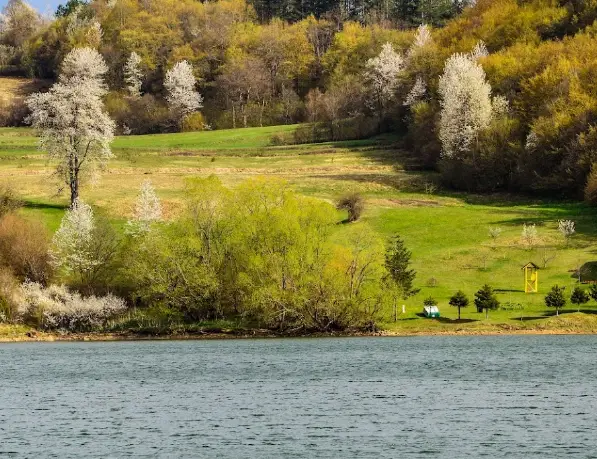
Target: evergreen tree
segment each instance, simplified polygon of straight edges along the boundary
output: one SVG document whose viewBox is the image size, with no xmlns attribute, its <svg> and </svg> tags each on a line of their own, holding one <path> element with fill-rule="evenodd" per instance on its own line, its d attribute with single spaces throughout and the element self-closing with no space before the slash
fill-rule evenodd
<svg viewBox="0 0 597 459">
<path fill-rule="evenodd" d="M 388 276 L 402 292 L 403 299 L 418 293 L 419 290 L 413 288 L 413 282 L 416 276 L 416 272 L 409 268 L 411 253 L 405 246 L 401 238 L 397 235 L 393 239 L 385 254 L 385 267 L 388 272 Z"/>
<path fill-rule="evenodd" d="M 580 306 L 587 303 L 588 302 L 590 298 L 589 296 L 581 287 L 577 286 L 573 291 L 571 295 L 571 303 L 576 304 L 578 307 L 578 311 L 580 311 Z"/>
<path fill-rule="evenodd" d="M 559 310 L 566 305 L 566 299 L 564 293 L 565 287 L 559 287 L 558 285 L 554 285 L 549 293 L 545 297 L 545 302 L 546 306 L 556 308 L 556 315 L 559 315 Z"/>
<path fill-rule="evenodd" d="M 469 300 L 465 293 L 460 290 L 459 290 L 452 296 L 449 302 L 450 305 L 458 308 L 458 320 L 462 319 L 461 318 L 461 308 L 466 307 L 468 306 L 469 302 Z"/>
<path fill-rule="evenodd" d="M 475 294 L 475 298 L 474 302 L 478 312 L 485 310 L 486 318 L 488 317 L 488 311 L 498 309 L 500 303 L 494 293 L 492 287 L 486 284 L 479 290 Z"/>
</svg>

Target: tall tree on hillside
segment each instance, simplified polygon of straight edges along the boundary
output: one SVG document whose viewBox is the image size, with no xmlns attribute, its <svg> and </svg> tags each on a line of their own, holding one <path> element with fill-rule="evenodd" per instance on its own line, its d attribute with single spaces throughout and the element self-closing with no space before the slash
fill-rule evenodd
<svg viewBox="0 0 597 459">
<path fill-rule="evenodd" d="M 139 97 L 141 94 L 141 90 L 143 74 L 139 66 L 141 62 L 141 58 L 136 52 L 132 52 L 126 62 L 124 68 L 124 80 L 126 84 L 126 87 L 129 93 L 133 97 Z"/>
<path fill-rule="evenodd" d="M 179 62 L 171 69 L 167 72 L 164 83 L 164 86 L 167 92 L 167 100 L 172 110 L 176 115 L 180 122 L 186 116 L 202 108 L 203 99 L 200 93 L 195 89 L 196 81 L 193 71 L 193 67 L 185 60 Z"/>
<path fill-rule="evenodd" d="M 472 59 L 471 55 L 457 53 L 453 55 L 446 61 L 443 75 L 440 77 L 438 90 L 441 97 L 441 111 L 439 125 L 439 137 L 442 144 L 442 154 L 445 158 L 462 159 L 473 147 L 480 131 L 488 127 L 492 117 L 491 86 L 487 83 L 485 73 L 481 66 Z"/>
<path fill-rule="evenodd" d="M 371 103 L 372 107 L 378 114 L 380 127 L 388 105 L 394 98 L 398 84 L 398 76 L 404 68 L 405 63 L 404 58 L 401 53 L 396 53 L 390 43 L 385 43 L 379 55 L 368 60 L 365 75 L 366 80 L 369 84 L 371 92 Z"/>
<path fill-rule="evenodd" d="M 37 11 L 26 2 L 22 0 L 9 0 L 0 15 L 0 33 L 1 43 L 12 47 L 19 48 L 38 30 L 42 23 L 41 17 Z"/>
<path fill-rule="evenodd" d="M 58 161 L 57 174 L 70 190 L 71 208 L 79 196 L 79 188 L 83 172 L 90 173 L 104 167 L 108 159 L 112 156 L 110 145 L 113 139 L 115 124 L 104 110 L 102 99 L 107 90 L 103 78 L 108 69 L 102 57 L 96 50 L 89 48 L 76 48 L 67 55 L 63 62 L 59 79 L 48 92 L 32 94 L 26 101 L 31 113 L 27 120 L 40 132 L 40 146 L 48 152 L 50 158 Z"/>
</svg>

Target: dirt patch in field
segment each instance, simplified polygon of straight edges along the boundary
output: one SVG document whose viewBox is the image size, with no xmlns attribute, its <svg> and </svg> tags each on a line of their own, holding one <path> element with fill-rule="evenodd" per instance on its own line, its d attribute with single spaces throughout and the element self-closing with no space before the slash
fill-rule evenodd
<svg viewBox="0 0 597 459">
<path fill-rule="evenodd" d="M 376 199 L 378 200 L 372 201 L 381 206 L 390 207 L 441 207 L 444 205 L 438 201 L 432 200 L 410 199 Z"/>
</svg>

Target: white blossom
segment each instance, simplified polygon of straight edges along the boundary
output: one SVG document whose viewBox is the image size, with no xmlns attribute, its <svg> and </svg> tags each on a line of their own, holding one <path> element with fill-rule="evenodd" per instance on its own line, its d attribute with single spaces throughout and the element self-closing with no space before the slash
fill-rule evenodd
<svg viewBox="0 0 597 459">
<path fill-rule="evenodd" d="M 480 131 L 488 126 L 492 118 L 491 87 L 487 82 L 484 70 L 466 54 L 454 54 L 446 62 L 443 75 L 440 77 L 438 90 L 441 97 L 441 111 L 439 125 L 439 137 L 442 143 L 442 156 L 452 158 L 469 150 Z"/>
<path fill-rule="evenodd" d="M 504 96 L 498 95 L 492 98 L 492 111 L 494 117 L 499 117 L 504 115 L 508 113 L 509 109 L 509 102 Z"/>
<path fill-rule="evenodd" d="M 503 230 L 499 227 L 490 227 L 488 233 L 490 237 L 494 240 L 495 240 L 501 235 L 502 231 Z"/>
<path fill-rule="evenodd" d="M 420 76 L 417 76 L 415 83 L 408 95 L 407 95 L 403 104 L 405 106 L 410 106 L 421 99 L 425 95 L 426 91 L 426 84 Z"/>
<path fill-rule="evenodd" d="M 167 72 L 164 83 L 164 86 L 167 92 L 167 100 L 172 110 L 178 113 L 181 119 L 202 107 L 203 98 L 195 89 L 196 80 L 193 74 L 193 68 L 186 60 L 176 63 L 175 66 Z"/>
<path fill-rule="evenodd" d="M 487 48 L 485 43 L 481 40 L 477 42 L 477 43 L 473 49 L 470 54 L 470 58 L 475 61 L 481 58 L 486 57 L 490 54 Z"/>
<path fill-rule="evenodd" d="M 531 131 L 527 136 L 525 144 L 525 149 L 528 150 L 532 150 L 536 148 L 539 140 L 537 135 L 535 132 Z"/>
<path fill-rule="evenodd" d="M 139 97 L 141 94 L 141 89 L 143 74 L 139 66 L 141 62 L 141 58 L 139 56 L 136 52 L 132 52 L 129 57 L 124 67 L 124 80 L 126 84 L 127 89 L 132 97 Z"/>
<path fill-rule="evenodd" d="M 530 225 L 523 224 L 523 228 L 521 234 L 521 242 L 529 248 L 533 248 L 538 242 L 538 233 L 535 224 L 528 224 Z"/>
<path fill-rule="evenodd" d="M 94 257 L 91 248 L 93 243 L 94 217 L 92 208 L 86 204 L 77 199 L 71 209 L 67 210 L 62 220 L 59 228 L 54 235 L 52 242 L 52 248 L 50 254 L 54 265 L 58 268 L 62 268 L 69 272 L 85 272 L 91 270 L 100 263 Z"/>
<path fill-rule="evenodd" d="M 109 144 L 113 141 L 115 124 L 104 110 L 102 98 L 107 91 L 102 78 L 108 69 L 103 59 L 96 50 L 89 48 L 76 48 L 67 55 L 62 64 L 58 82 L 46 93 L 34 93 L 26 101 L 31 113 L 27 120 L 38 130 L 40 137 L 40 147 L 48 152 L 50 158 L 58 161 L 57 173 L 70 189 L 71 206 L 78 197 L 81 175 L 83 171 L 93 172 L 97 167 L 102 168 L 112 156 Z"/>
<path fill-rule="evenodd" d="M 384 108 L 389 101 L 393 100 L 398 84 L 398 75 L 403 71 L 405 64 L 404 58 L 401 54 L 394 51 L 391 43 L 387 43 L 382 46 L 382 49 L 379 55 L 368 60 L 365 76 L 371 87 L 374 99 L 373 104 L 382 117 Z"/>
<path fill-rule="evenodd" d="M 419 50 L 426 46 L 432 40 L 430 27 L 426 24 L 421 24 L 418 28 L 413 42 L 411 46 L 408 51 L 408 56 L 410 57 L 414 55 Z"/>
<path fill-rule="evenodd" d="M 162 213 L 161 204 L 150 181 L 146 179 L 142 184 L 139 195 L 137 198 L 132 219 L 127 222 L 127 233 L 134 236 L 149 232 L 152 224 L 162 219 Z"/>
<path fill-rule="evenodd" d="M 109 294 L 103 297 L 89 296 L 85 297 L 78 293 L 69 291 L 65 286 L 51 285 L 46 288 L 36 282 L 26 282 L 21 285 L 21 299 L 18 309 L 18 313 L 21 319 L 27 320 L 32 318 L 39 321 L 42 329 L 63 329 L 71 331 L 87 331 L 104 326 L 107 320 L 115 315 L 123 313 L 126 309 L 126 304 L 122 299 Z"/>
<path fill-rule="evenodd" d="M 558 230 L 562 235 L 568 243 L 569 240 L 575 232 L 575 222 L 570 220 L 559 220 L 558 223 Z"/>
</svg>

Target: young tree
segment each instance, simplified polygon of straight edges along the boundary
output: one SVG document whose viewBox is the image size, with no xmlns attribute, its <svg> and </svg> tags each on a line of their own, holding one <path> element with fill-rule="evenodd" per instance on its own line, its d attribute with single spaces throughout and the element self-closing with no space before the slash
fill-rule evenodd
<svg viewBox="0 0 597 459">
<path fill-rule="evenodd" d="M 94 268 L 98 264 L 98 260 L 93 256 L 92 243 L 94 227 L 95 227 L 93 210 L 90 206 L 80 200 L 76 199 L 70 209 L 66 211 L 59 228 L 54 235 L 52 242 L 52 247 L 50 253 L 53 263 L 57 268 L 61 268 L 70 273 L 84 273 Z"/>
<path fill-rule="evenodd" d="M 488 231 L 489 236 L 492 240 L 492 246 L 496 247 L 495 246 L 497 240 L 501 234 L 503 230 L 499 227 L 490 227 Z"/>
<path fill-rule="evenodd" d="M 545 302 L 546 306 L 556 308 L 556 315 L 559 315 L 559 310 L 566 305 L 566 299 L 564 293 L 565 287 L 559 287 L 558 285 L 554 285 L 549 293 L 545 297 Z"/>
<path fill-rule="evenodd" d="M 450 298 L 449 303 L 450 305 L 458 308 L 458 320 L 462 319 L 461 318 L 461 308 L 467 307 L 469 303 L 469 300 L 465 293 L 459 290 Z"/>
<path fill-rule="evenodd" d="M 578 308 L 578 311 L 580 311 L 580 306 L 586 304 L 590 299 L 589 294 L 588 294 L 581 288 L 582 287 L 576 286 L 573 291 L 571 295 L 571 302 L 572 304 L 576 304 Z"/>
<path fill-rule="evenodd" d="M 398 235 L 393 238 L 385 253 L 385 267 L 388 273 L 388 276 L 399 289 L 403 298 L 407 298 L 417 293 L 418 289 L 413 289 L 413 282 L 416 276 L 416 272 L 409 268 L 411 253 L 405 246 L 403 241 Z"/>
<path fill-rule="evenodd" d="M 486 284 L 479 290 L 475 294 L 475 298 L 474 302 L 478 312 L 485 310 L 486 318 L 488 318 L 488 311 L 498 309 L 500 303 L 494 293 L 492 287 Z"/>
<path fill-rule="evenodd" d="M 178 63 L 166 73 L 164 84 L 167 94 L 167 100 L 171 108 L 176 114 L 180 120 L 191 113 L 202 108 L 203 98 L 195 88 L 196 80 L 193 74 L 193 67 L 185 60 Z"/>
<path fill-rule="evenodd" d="M 558 230 L 564 238 L 566 242 L 567 247 L 571 238 L 575 232 L 575 222 L 568 220 L 558 220 Z"/>
<path fill-rule="evenodd" d="M 492 117 L 491 88 L 487 82 L 484 70 L 468 55 L 458 53 L 451 56 L 445 63 L 444 72 L 440 78 L 438 91 L 441 97 L 441 109 L 439 125 L 439 137 L 442 144 L 442 157 L 459 159 L 470 150 L 477 138 L 480 131 L 488 127 Z"/>
<path fill-rule="evenodd" d="M 538 233 L 535 224 L 528 224 L 530 225 L 523 224 L 523 228 L 521 234 L 521 241 L 527 248 L 529 250 L 533 249 L 537 245 L 538 241 Z"/>
<path fill-rule="evenodd" d="M 427 89 L 425 83 L 421 77 L 417 76 L 416 80 L 414 85 L 406 97 L 403 103 L 404 106 L 411 106 L 415 103 L 419 101 L 425 94 Z"/>
<path fill-rule="evenodd" d="M 366 66 L 365 78 L 368 82 L 371 89 L 371 104 L 378 115 L 380 126 L 385 113 L 387 105 L 394 99 L 396 90 L 398 86 L 398 75 L 403 71 L 405 64 L 402 54 L 395 52 L 391 44 L 386 43 L 377 57 L 369 59 Z"/>
<path fill-rule="evenodd" d="M 423 301 L 424 306 L 436 306 L 438 303 L 438 301 L 434 298 L 430 296 L 426 298 Z"/>
<path fill-rule="evenodd" d="M 79 197 L 79 188 L 83 171 L 92 172 L 103 167 L 111 156 L 110 144 L 113 140 L 115 124 L 104 110 L 102 98 L 107 91 L 102 79 L 108 69 L 101 55 L 92 48 L 76 48 L 67 55 L 63 62 L 59 79 L 48 92 L 32 94 L 26 101 L 31 113 L 27 120 L 40 132 L 40 146 L 48 152 L 50 158 L 58 161 L 57 174 L 70 189 L 71 208 Z"/>
<path fill-rule="evenodd" d="M 162 214 L 161 204 L 152 185 L 150 180 L 146 180 L 141 184 L 140 193 L 137 198 L 132 219 L 127 222 L 127 233 L 136 236 L 150 232 L 152 224 L 161 220 Z"/>
<path fill-rule="evenodd" d="M 140 97 L 141 93 L 141 89 L 143 74 L 140 68 L 141 58 L 136 52 L 132 52 L 126 62 L 124 68 L 124 80 L 126 84 L 126 87 L 131 97 Z"/>
</svg>

